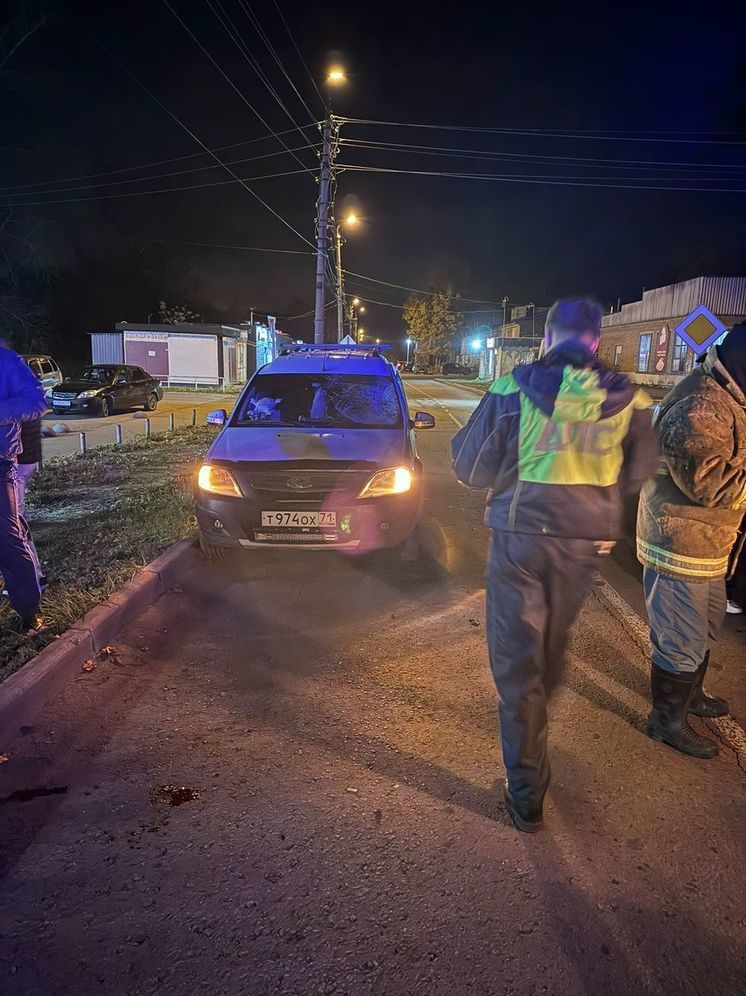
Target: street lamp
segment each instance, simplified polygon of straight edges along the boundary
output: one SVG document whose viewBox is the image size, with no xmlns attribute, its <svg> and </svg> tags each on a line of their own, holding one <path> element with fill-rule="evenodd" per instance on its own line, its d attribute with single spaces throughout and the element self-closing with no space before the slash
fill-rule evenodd
<svg viewBox="0 0 746 996">
<path fill-rule="evenodd" d="M 406 362 L 408 366 L 410 357 L 410 348 L 412 344 L 412 339 L 407 337 L 406 342 L 407 349 L 406 358 Z"/>
<path fill-rule="evenodd" d="M 380 338 L 376 338 L 376 340 L 375 340 L 377 345 L 380 345 L 381 341 Z"/>
<path fill-rule="evenodd" d="M 480 339 L 474 338 L 471 343 L 472 349 L 477 352 L 481 347 L 482 343 Z"/>
<path fill-rule="evenodd" d="M 347 82 L 347 78 L 344 69 L 338 66 L 334 66 L 328 70 L 326 78 L 327 83 L 331 86 L 338 86 Z"/>
<path fill-rule="evenodd" d="M 341 230 L 343 225 L 354 227 L 358 221 L 358 216 L 351 212 L 336 226 L 336 259 L 337 281 L 337 320 L 338 342 L 344 338 L 344 298 L 343 273 L 341 255 L 341 248 L 343 241 Z"/>
</svg>

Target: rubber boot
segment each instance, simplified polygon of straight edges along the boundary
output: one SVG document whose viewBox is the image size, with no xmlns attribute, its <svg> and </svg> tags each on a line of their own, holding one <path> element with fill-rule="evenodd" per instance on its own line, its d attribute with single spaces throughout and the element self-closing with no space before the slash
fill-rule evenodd
<svg viewBox="0 0 746 996">
<path fill-rule="evenodd" d="M 653 707 L 648 719 L 646 733 L 653 739 L 667 744 L 677 750 L 690 756 L 703 759 L 712 758 L 718 754 L 717 746 L 699 734 L 689 726 L 687 719 L 688 704 L 697 673 L 675 674 L 664 671 L 653 665 L 651 675 L 651 684 Z"/>
<path fill-rule="evenodd" d="M 708 651 L 702 663 L 696 673 L 688 708 L 689 713 L 705 718 L 715 718 L 728 715 L 729 711 L 729 706 L 726 700 L 708 695 L 702 686 L 709 662 L 710 652 Z"/>
</svg>

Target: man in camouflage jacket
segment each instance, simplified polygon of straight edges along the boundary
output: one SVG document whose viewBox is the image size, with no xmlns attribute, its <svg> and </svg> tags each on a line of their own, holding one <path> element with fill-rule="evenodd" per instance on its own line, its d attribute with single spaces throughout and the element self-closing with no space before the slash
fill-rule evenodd
<svg viewBox="0 0 746 996">
<path fill-rule="evenodd" d="M 671 391 L 661 404 L 656 423 L 662 456 L 658 474 L 643 487 L 638 512 L 637 555 L 644 567 L 644 586 L 651 631 L 653 708 L 648 723 L 648 735 L 694 757 L 707 758 L 718 753 L 715 745 L 688 726 L 687 713 L 711 718 L 728 713 L 728 703 L 707 695 L 702 687 L 712 645 L 722 626 L 726 604 L 725 576 L 738 554 L 736 539 L 746 506 L 746 323 L 734 327 L 719 346 L 712 347 L 701 364 Z"/>
</svg>

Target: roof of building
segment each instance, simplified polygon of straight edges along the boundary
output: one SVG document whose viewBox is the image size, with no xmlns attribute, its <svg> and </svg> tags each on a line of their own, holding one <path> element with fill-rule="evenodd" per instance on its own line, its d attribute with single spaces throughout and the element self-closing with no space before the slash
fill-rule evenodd
<svg viewBox="0 0 746 996">
<path fill-rule="evenodd" d="M 119 322 L 114 325 L 117 332 L 163 333 L 178 334 L 210 334 L 215 335 L 219 334 L 227 337 L 238 338 L 242 330 L 236 325 L 229 325 L 209 323 L 181 323 L 169 324 L 126 322 Z"/>
<path fill-rule="evenodd" d="M 717 316 L 746 316 L 746 277 L 700 277 L 643 292 L 642 300 L 622 305 L 620 310 L 604 316 L 602 320 L 602 329 L 648 321 L 666 320 L 686 317 L 696 306 L 704 304 Z"/>
</svg>

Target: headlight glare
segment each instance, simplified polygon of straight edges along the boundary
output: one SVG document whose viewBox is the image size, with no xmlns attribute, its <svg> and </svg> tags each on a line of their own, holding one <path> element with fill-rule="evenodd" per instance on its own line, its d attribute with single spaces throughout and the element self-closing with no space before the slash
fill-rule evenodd
<svg viewBox="0 0 746 996">
<path fill-rule="evenodd" d="M 378 472 L 371 478 L 362 490 L 359 497 L 363 498 L 402 494 L 409 492 L 412 486 L 412 473 L 407 467 L 397 467 Z"/>
<path fill-rule="evenodd" d="M 198 476 L 198 485 L 201 490 L 208 493 L 236 497 L 241 497 L 241 493 L 235 480 L 230 471 L 222 467 L 206 464 L 200 468 Z"/>
</svg>

